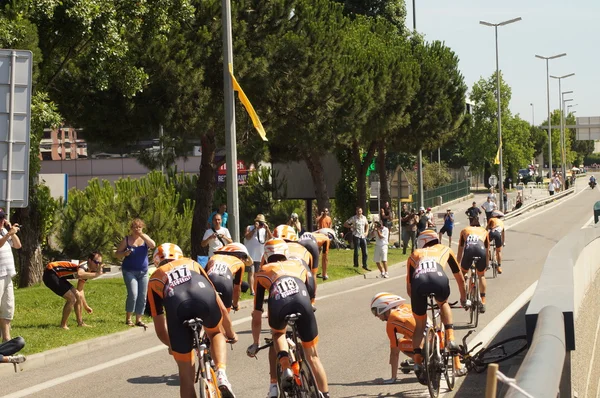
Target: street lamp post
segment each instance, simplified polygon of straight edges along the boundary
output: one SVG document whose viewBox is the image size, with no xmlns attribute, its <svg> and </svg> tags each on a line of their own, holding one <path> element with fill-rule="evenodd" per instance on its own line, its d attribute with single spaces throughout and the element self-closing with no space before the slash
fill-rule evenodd
<svg viewBox="0 0 600 398">
<path fill-rule="evenodd" d="M 570 108 L 578 106 L 578 104 L 572 104 L 574 105 L 569 105 L 567 106 L 567 110 L 566 115 L 568 116 L 571 112 L 570 112 Z M 577 111 L 573 111 L 572 113 L 574 113 Z"/>
<path fill-rule="evenodd" d="M 479 21 L 482 25 L 494 27 L 495 31 L 496 62 L 497 91 L 496 96 L 497 96 L 498 140 L 498 149 L 500 165 L 499 170 L 499 194 L 500 210 L 505 212 L 503 196 L 504 190 L 503 167 L 502 131 L 501 128 L 501 93 L 499 69 L 498 40 L 498 27 L 507 25 L 521 20 L 521 16 L 513 19 L 505 21 L 495 24 L 483 21 Z"/>
<path fill-rule="evenodd" d="M 573 98 L 564 100 L 564 95 L 567 94 L 573 93 L 573 91 L 569 91 L 567 92 L 563 92 L 561 96 L 561 140 L 562 150 L 563 172 L 563 178 L 566 178 L 566 165 L 565 167 L 566 161 L 566 133 L 565 120 L 564 111 L 566 102 L 573 101 Z"/>
<path fill-rule="evenodd" d="M 424 199 L 423 178 L 423 174 L 422 167 L 423 169 L 422 156 L 422 149 L 418 149 L 417 170 L 417 182 L 418 188 L 419 206 L 422 207 L 424 206 Z M 413 12 L 413 30 L 416 34 L 416 0 L 412 0 Z"/>
<path fill-rule="evenodd" d="M 570 73 L 570 74 L 559 76 L 550 75 L 551 78 L 558 80 L 559 84 L 559 100 L 560 122 L 560 137 L 561 153 L 562 173 L 564 179 L 565 177 L 565 173 L 566 169 L 565 164 L 565 146 L 563 120 L 563 101 L 561 84 L 562 80 L 575 75 L 575 73 Z M 572 91 L 568 92 L 572 94 Z"/>
<path fill-rule="evenodd" d="M 532 126 L 536 125 L 535 124 L 535 119 L 534 104 L 532 103 L 530 103 L 530 105 L 532 109 Z"/>
<path fill-rule="evenodd" d="M 550 104 L 549 81 L 550 77 L 549 72 L 549 60 L 558 58 L 568 55 L 565 53 L 554 55 L 555 56 L 546 57 L 536 54 L 535 57 L 546 60 L 547 78 L 547 101 L 548 119 L 549 153 L 549 167 L 550 177 L 552 177 L 552 140 L 551 117 Z"/>
</svg>

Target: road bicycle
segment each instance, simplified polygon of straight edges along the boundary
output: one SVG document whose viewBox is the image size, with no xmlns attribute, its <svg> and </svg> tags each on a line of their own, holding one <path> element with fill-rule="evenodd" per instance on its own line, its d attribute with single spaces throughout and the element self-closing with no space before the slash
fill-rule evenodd
<svg viewBox="0 0 600 398">
<path fill-rule="evenodd" d="M 210 340 L 206 335 L 202 326 L 204 322 L 199 317 L 184 321 L 184 325 L 192 328 L 194 339 L 194 349 L 196 354 L 197 364 L 197 368 L 195 378 L 195 383 L 198 383 L 199 394 L 200 398 L 221 398 L 221 394 L 218 388 L 214 362 L 212 360 L 210 352 Z"/>
<path fill-rule="evenodd" d="M 488 268 L 489 269 L 491 268 L 492 272 L 492 276 L 493 278 L 497 278 L 498 272 L 498 264 L 496 258 L 496 247 L 495 242 L 493 239 L 490 243 L 489 247 L 490 255 L 490 262 Z"/>
<path fill-rule="evenodd" d="M 286 338 L 288 345 L 288 350 L 289 358 L 294 379 L 292 384 L 289 388 L 285 389 L 281 386 L 281 381 L 282 369 L 280 364 L 277 364 L 277 378 L 279 386 L 280 398 L 316 398 L 320 396 L 319 391 L 314 374 L 306 358 L 297 334 L 297 330 L 296 323 L 301 315 L 300 313 L 286 315 L 285 319 L 291 330 L 286 331 Z M 257 352 L 266 348 L 273 347 L 273 339 L 265 338 L 266 344 L 258 348 Z"/>
<path fill-rule="evenodd" d="M 484 344 L 480 342 L 470 349 L 468 347 L 467 340 L 470 335 L 476 331 L 470 330 L 462 340 L 463 344 L 459 346 L 459 351 L 458 353 L 461 363 L 463 363 L 468 371 L 474 370 L 478 373 L 482 373 L 490 363 L 500 363 L 516 356 L 528 348 L 527 337 L 524 335 L 515 336 L 501 341 L 479 350 L 473 354 L 474 350 Z"/>
<path fill-rule="evenodd" d="M 429 301 L 428 306 L 431 311 L 431 318 L 433 323 L 427 323 L 424 333 L 424 340 L 422 352 L 424 361 L 423 366 L 429 392 L 431 398 L 436 398 L 439 394 L 441 378 L 443 373 L 449 391 L 453 390 L 455 383 L 455 374 L 454 357 L 455 353 L 451 353 L 446 347 L 445 334 L 442 322 L 440 320 L 439 307 L 434 301 L 435 294 L 429 294 L 428 299 Z M 457 303 L 449 304 L 452 306 Z"/>
<path fill-rule="evenodd" d="M 476 264 L 482 257 L 473 257 L 472 262 L 470 269 L 470 275 L 466 278 L 467 288 L 467 307 L 469 311 L 469 324 L 473 326 L 473 327 L 477 327 L 479 318 L 481 298 L 480 297 L 479 277 L 477 274 Z"/>
<path fill-rule="evenodd" d="M 0 344 L 0 355 L 4 357 L 4 361 L 1 363 L 13 363 L 15 372 L 18 372 L 17 364 L 25 362 L 26 357 L 22 355 L 14 355 L 18 352 L 25 347 L 25 340 L 19 336 L 7 341 Z"/>
</svg>

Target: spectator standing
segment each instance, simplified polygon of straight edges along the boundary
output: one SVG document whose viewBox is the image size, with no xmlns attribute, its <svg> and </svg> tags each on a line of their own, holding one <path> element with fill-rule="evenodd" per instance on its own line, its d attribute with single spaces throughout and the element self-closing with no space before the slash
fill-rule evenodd
<svg viewBox="0 0 600 398">
<path fill-rule="evenodd" d="M 344 226 L 352 230 L 354 249 L 354 267 L 359 267 L 358 256 L 358 250 L 360 245 L 362 256 L 363 269 L 370 271 L 367 265 L 368 254 L 367 253 L 367 241 L 366 239 L 368 231 L 368 223 L 367 218 L 363 215 L 363 211 L 361 207 L 356 207 L 356 214 L 345 222 Z"/>
<path fill-rule="evenodd" d="M 16 274 L 13 255 L 12 248 L 21 249 L 21 243 L 19 237 L 16 235 L 20 228 L 18 224 L 10 224 L 3 209 L 0 209 L 0 333 L 2 337 L 2 341 L 5 342 L 11 339 L 10 330 L 10 325 L 14 315 L 14 292 L 12 279 Z"/>
<path fill-rule="evenodd" d="M 430 207 L 428 207 L 426 211 L 425 215 L 427 218 L 427 229 L 431 229 L 435 231 L 437 231 L 436 225 L 435 222 L 435 216 L 432 212 L 432 208 Z"/>
<path fill-rule="evenodd" d="M 476 202 L 472 202 L 472 207 L 468 208 L 466 212 L 465 213 L 469 219 L 470 223 L 470 226 L 480 226 L 479 216 L 481 213 L 481 211 L 477 206 Z"/>
<path fill-rule="evenodd" d="M 401 237 L 402 247 L 405 254 L 406 252 L 406 246 L 409 239 L 408 235 L 409 229 L 409 220 L 410 212 L 406 203 L 403 203 L 401 208 L 400 215 L 400 225 Z"/>
<path fill-rule="evenodd" d="M 381 209 L 380 214 L 380 219 L 382 224 L 389 229 L 391 228 L 392 224 L 392 210 L 389 204 L 390 203 L 386 201 L 383 208 Z"/>
<path fill-rule="evenodd" d="M 444 224 L 439 233 L 439 242 L 442 243 L 442 237 L 445 232 L 448 235 L 449 241 L 448 247 L 451 247 L 453 230 L 454 226 L 454 215 L 451 209 L 447 209 L 447 211 L 445 215 L 444 216 Z"/>
<path fill-rule="evenodd" d="M 297 213 L 292 213 L 289 220 L 288 221 L 287 225 L 292 227 L 296 233 L 297 236 L 299 237 L 302 231 L 302 227 Z"/>
<path fill-rule="evenodd" d="M 385 225 L 380 222 L 375 222 L 375 226 L 374 233 L 375 239 L 374 260 L 383 278 L 387 278 L 390 276 L 388 274 L 387 259 L 389 240 L 389 229 Z"/>
<path fill-rule="evenodd" d="M 147 327 L 142 319 L 144 312 L 146 303 L 148 282 L 148 251 L 154 249 L 156 243 L 147 235 L 143 231 L 146 225 L 141 219 L 137 218 L 130 223 L 130 234 L 124 237 L 116 251 L 115 255 L 118 259 L 122 259 L 122 272 L 124 281 L 127 289 L 126 310 L 126 324 L 129 326 L 134 326 Z M 134 325 L 132 319 L 133 312 L 135 314 L 136 320 Z"/>
<path fill-rule="evenodd" d="M 264 243 L 273 238 L 272 234 L 263 214 L 258 214 L 255 219 L 253 225 L 250 225 L 246 228 L 244 244 L 248 250 L 248 252 L 254 263 L 249 267 L 248 276 L 248 280 L 251 290 L 251 294 L 253 297 L 255 293 L 254 286 L 254 275 L 259 269 L 261 260 L 264 253 Z"/>
<path fill-rule="evenodd" d="M 508 206 L 508 196 L 506 190 L 503 190 L 503 195 L 504 211 L 507 212 Z"/>
<path fill-rule="evenodd" d="M 316 220 L 317 225 L 317 229 L 330 228 L 332 228 L 332 220 L 330 216 L 329 210 L 330 209 L 326 208 L 322 210 L 322 211 Z"/>
<path fill-rule="evenodd" d="M 488 195 L 488 198 L 490 198 L 492 202 L 496 203 L 496 196 L 495 191 L 493 185 L 491 188 L 490 186 L 490 191 Z"/>
<path fill-rule="evenodd" d="M 213 255 L 215 250 L 220 248 L 233 242 L 230 233 L 227 228 L 221 226 L 222 218 L 221 213 L 216 213 L 213 215 L 211 228 L 206 230 L 201 243 L 201 247 L 208 247 L 208 255 L 209 257 Z"/>
<path fill-rule="evenodd" d="M 417 237 L 419 217 L 416 212 L 416 208 L 412 208 L 410 213 L 409 220 L 408 236 L 411 242 L 411 255 L 416 248 L 416 237 Z M 403 253 L 406 254 L 406 245 Z"/>
<path fill-rule="evenodd" d="M 417 236 L 422 232 L 427 229 L 428 225 L 428 219 L 425 213 L 425 208 L 420 206 L 418 216 L 417 222 L 418 220 L 417 229 Z"/>
<path fill-rule="evenodd" d="M 207 228 L 211 228 L 213 218 L 216 213 L 217 215 L 217 213 L 221 215 L 221 226 L 226 228 L 228 219 L 227 207 L 226 203 L 221 203 L 217 211 L 213 211 L 210 215 L 207 221 Z"/>
<path fill-rule="evenodd" d="M 481 206 L 484 211 L 486 215 L 486 222 L 487 220 L 488 222 L 491 217 L 493 211 L 497 208 L 496 204 L 492 201 L 491 197 L 488 195 L 486 202 L 484 202 L 482 206 Z"/>
<path fill-rule="evenodd" d="M 555 186 L 553 180 L 554 179 L 550 179 L 548 186 L 549 195 L 554 195 L 555 191 Z"/>
</svg>

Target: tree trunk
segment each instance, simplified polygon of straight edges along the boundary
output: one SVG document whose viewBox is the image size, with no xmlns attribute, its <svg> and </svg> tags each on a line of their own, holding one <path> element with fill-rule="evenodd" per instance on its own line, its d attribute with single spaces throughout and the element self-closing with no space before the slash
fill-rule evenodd
<svg viewBox="0 0 600 398">
<path fill-rule="evenodd" d="M 358 141 L 354 141 L 352 145 L 352 153 L 353 163 L 355 167 L 357 178 L 357 202 L 356 206 L 362 208 L 365 215 L 368 211 L 366 179 L 367 180 L 366 172 L 373 159 L 376 146 L 376 142 L 372 141 L 369 145 L 367 152 L 363 160 L 361 159 L 360 148 Z"/>
<path fill-rule="evenodd" d="M 215 163 L 216 139 L 214 132 L 210 132 L 203 135 L 201 139 L 202 156 L 195 194 L 195 204 L 191 234 L 191 244 L 192 258 L 196 259 L 198 255 L 207 255 L 209 249 L 201 247 L 202 238 L 207 228 L 207 220 L 210 214 L 214 194 L 216 187 L 215 177 L 217 168 Z"/>
<path fill-rule="evenodd" d="M 325 176 L 321 159 L 318 154 L 307 152 L 303 157 L 310 172 L 315 190 L 317 205 L 319 212 L 323 209 L 330 207 L 329 196 L 325 179 Z"/>
<path fill-rule="evenodd" d="M 386 202 L 391 202 L 390 192 L 388 185 L 388 175 L 386 171 L 386 156 L 385 143 L 382 139 L 378 144 L 377 167 L 379 175 L 380 181 L 380 200 L 382 205 Z"/>
<path fill-rule="evenodd" d="M 32 197 L 35 193 L 30 188 L 30 205 L 26 208 L 16 209 L 14 217 L 11 221 L 11 223 L 17 222 L 21 226 L 26 220 L 26 227 L 18 234 L 22 245 L 21 249 L 13 251 L 18 272 L 18 285 L 20 288 L 27 287 L 40 283 L 45 265 L 43 261 L 41 246 L 40 241 L 41 237 L 38 231 L 40 231 L 39 220 L 39 215 L 36 208 L 35 201 Z"/>
</svg>

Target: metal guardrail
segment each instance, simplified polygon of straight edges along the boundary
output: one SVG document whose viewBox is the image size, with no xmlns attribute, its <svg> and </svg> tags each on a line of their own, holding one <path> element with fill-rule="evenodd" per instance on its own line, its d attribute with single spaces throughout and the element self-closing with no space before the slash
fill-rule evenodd
<svg viewBox="0 0 600 398">
<path fill-rule="evenodd" d="M 504 218 L 505 220 L 513 218 L 527 211 L 543 205 L 549 202 L 559 199 L 563 198 L 563 197 L 575 192 L 574 186 L 570 188 L 565 190 L 557 194 L 550 196 L 550 194 L 547 198 L 539 199 L 524 206 L 516 210 L 509 212 Z"/>
<path fill-rule="evenodd" d="M 560 309 L 555 306 L 545 306 L 539 313 L 537 320 L 537 326 L 527 354 L 515 378 L 516 384 L 533 397 L 554 397 L 558 395 L 566 352 L 565 329 L 561 326 L 564 322 L 563 315 Z M 523 393 L 515 389 L 510 389 L 504 398 L 526 397 Z"/>
</svg>

